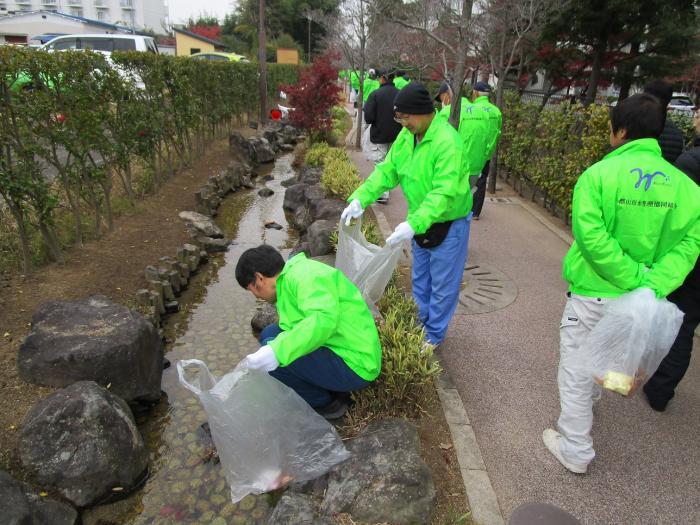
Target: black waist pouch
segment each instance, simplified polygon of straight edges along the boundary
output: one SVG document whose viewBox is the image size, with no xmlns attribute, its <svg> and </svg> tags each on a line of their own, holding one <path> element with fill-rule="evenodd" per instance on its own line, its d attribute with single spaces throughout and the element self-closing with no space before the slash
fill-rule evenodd
<svg viewBox="0 0 700 525">
<path fill-rule="evenodd" d="M 428 230 L 423 234 L 415 235 L 414 238 L 419 247 L 428 249 L 437 247 L 444 241 L 454 220 L 432 224 Z"/>
</svg>

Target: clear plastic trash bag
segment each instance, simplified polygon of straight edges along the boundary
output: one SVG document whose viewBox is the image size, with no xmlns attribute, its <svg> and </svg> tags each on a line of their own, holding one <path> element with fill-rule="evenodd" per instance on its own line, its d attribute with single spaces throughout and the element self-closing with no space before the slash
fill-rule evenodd
<svg viewBox="0 0 700 525">
<path fill-rule="evenodd" d="M 357 286 L 368 305 L 373 309 L 376 302 L 381 298 L 401 255 L 401 243 L 380 247 L 367 241 L 361 230 L 361 217 L 353 222 L 350 226 L 345 226 L 342 220 L 339 225 L 335 267 L 341 271 Z"/>
<path fill-rule="evenodd" d="M 641 288 L 623 295 L 607 304 L 602 318 L 590 333 L 581 347 L 582 355 L 587 358 L 595 381 L 605 388 L 626 395 L 632 393 L 653 375 L 672 345 L 678 333 L 684 315 L 677 306 L 665 299 L 658 299 L 650 288 Z"/>
<path fill-rule="evenodd" d="M 231 501 L 235 503 L 249 494 L 259 494 L 280 488 L 292 482 L 313 480 L 324 474 L 335 465 L 347 459 L 350 455 L 333 426 L 317 413 L 291 389 L 265 372 L 247 369 L 244 360 L 232 371 L 218 379 L 213 376 L 204 362 L 196 359 L 178 361 L 177 368 L 180 384 L 197 395 L 207 415 L 211 432 L 231 494 Z M 197 374 L 190 379 L 191 373 L 196 370 Z"/>
</svg>

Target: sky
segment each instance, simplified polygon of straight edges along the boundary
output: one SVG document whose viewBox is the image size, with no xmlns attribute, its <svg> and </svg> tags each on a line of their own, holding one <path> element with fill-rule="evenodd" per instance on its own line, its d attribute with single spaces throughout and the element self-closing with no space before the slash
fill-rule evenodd
<svg viewBox="0 0 700 525">
<path fill-rule="evenodd" d="M 217 17 L 222 20 L 224 15 L 232 11 L 235 1 L 229 0 L 167 0 L 171 22 L 175 24 L 184 23 L 191 17 L 196 19 L 198 15 L 206 13 Z"/>
</svg>

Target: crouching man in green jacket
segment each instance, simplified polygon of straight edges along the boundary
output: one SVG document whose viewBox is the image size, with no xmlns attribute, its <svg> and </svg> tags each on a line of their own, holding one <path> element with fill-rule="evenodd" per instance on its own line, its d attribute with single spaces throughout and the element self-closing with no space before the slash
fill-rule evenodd
<svg viewBox="0 0 700 525">
<path fill-rule="evenodd" d="M 578 180 L 573 195 L 572 218 L 574 242 L 563 261 L 563 277 L 569 284 L 568 298 L 560 324 L 560 359 L 558 377 L 561 411 L 558 423 L 559 432 L 549 428 L 543 432 L 543 440 L 550 452 L 571 472 L 584 474 L 595 455 L 591 436 L 594 394 L 598 388 L 580 352 L 580 346 L 603 315 L 606 303 L 621 295 L 642 287 L 649 288 L 659 297 L 664 297 L 680 286 L 695 264 L 700 248 L 700 189 L 688 176 L 663 159 L 657 139 L 664 127 L 665 110 L 656 98 L 647 94 L 638 94 L 624 100 L 612 109 L 610 140 L 613 151 L 585 171 Z"/>
<path fill-rule="evenodd" d="M 325 264 L 307 259 L 303 253 L 298 254 L 285 263 L 280 253 L 269 245 L 263 245 L 244 251 L 236 265 L 236 278 L 239 284 L 258 298 L 276 305 L 279 316 L 279 324 L 267 326 L 260 334 L 261 349 L 246 357 L 248 368 L 263 370 L 294 390 L 326 419 L 342 418 L 347 409 L 348 393 L 364 388 L 379 375 L 381 366 L 381 349 L 378 334 L 372 314 L 357 288 L 342 272 Z"/>
</svg>

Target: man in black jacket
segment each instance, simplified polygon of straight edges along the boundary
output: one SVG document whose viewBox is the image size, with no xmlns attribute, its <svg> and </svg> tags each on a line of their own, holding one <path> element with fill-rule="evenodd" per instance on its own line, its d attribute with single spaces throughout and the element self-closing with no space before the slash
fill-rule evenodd
<svg viewBox="0 0 700 525">
<path fill-rule="evenodd" d="M 700 321 L 700 258 L 694 268 L 686 278 L 683 284 L 668 296 L 668 300 L 674 303 L 684 314 L 684 319 L 676 339 L 668 353 L 661 363 L 658 369 L 643 388 L 650 406 L 656 411 L 664 411 L 669 401 L 674 397 L 675 389 L 685 375 L 690 363 L 694 333 Z M 675 163 L 676 167 L 680 169 L 700 186 L 700 139 L 696 139 L 695 147 L 681 154 Z M 694 120 L 696 132 L 700 135 L 700 114 L 696 113 Z"/>
<path fill-rule="evenodd" d="M 394 100 L 399 91 L 393 84 L 393 74 L 382 70 L 379 74 L 380 87 L 370 94 L 364 109 L 364 118 L 366 123 L 370 125 L 369 136 L 370 143 L 366 152 L 368 159 L 377 164 L 383 161 L 402 127 L 399 123 L 394 120 Z M 388 203 L 389 193 L 385 192 L 376 202 Z"/>
<path fill-rule="evenodd" d="M 684 147 L 684 135 L 671 118 L 667 116 L 663 131 L 658 140 L 662 153 L 664 159 L 673 164 L 683 151 Z M 672 86 L 663 80 L 654 80 L 644 86 L 643 91 L 654 96 L 659 99 L 663 107 L 667 108 L 671 100 L 673 93 Z"/>
</svg>

